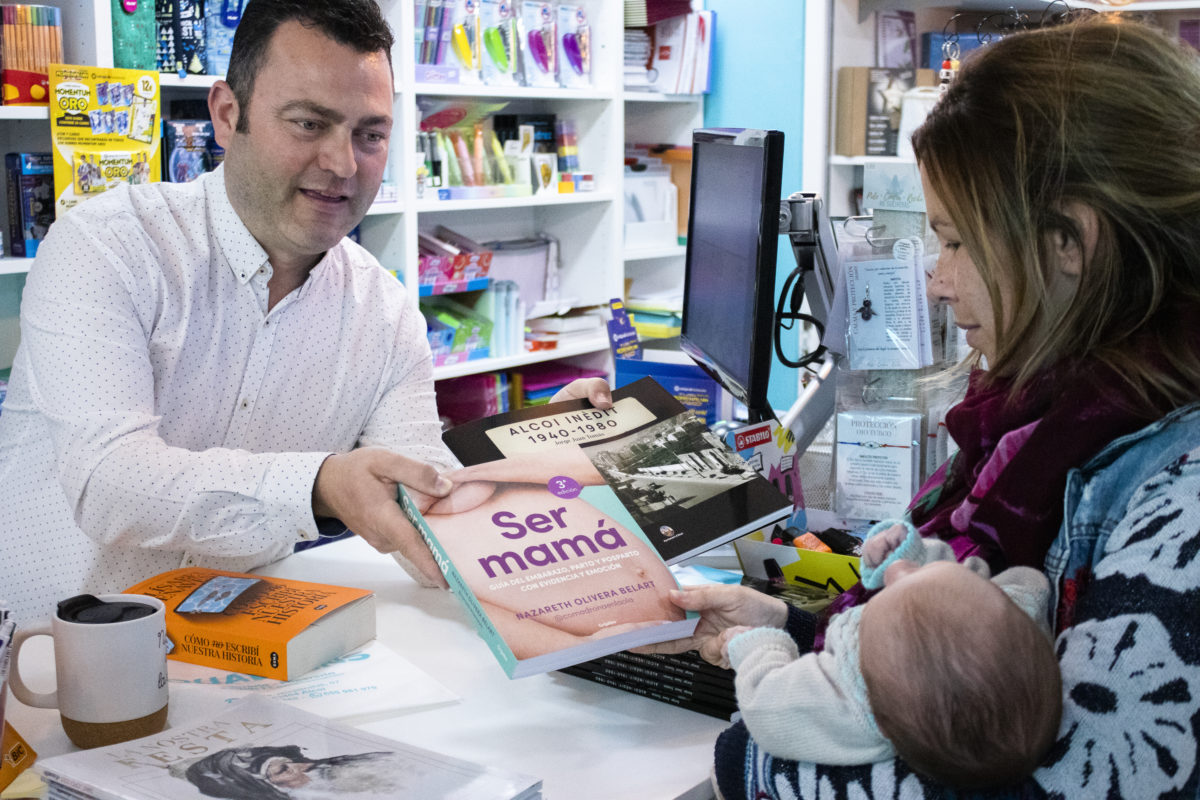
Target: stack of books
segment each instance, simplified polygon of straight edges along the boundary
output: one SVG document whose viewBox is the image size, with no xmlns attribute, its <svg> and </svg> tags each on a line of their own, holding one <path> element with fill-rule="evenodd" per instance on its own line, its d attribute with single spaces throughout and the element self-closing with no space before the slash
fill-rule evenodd
<svg viewBox="0 0 1200 800">
<path fill-rule="evenodd" d="M 623 52 L 624 78 L 624 86 L 625 90 L 650 91 L 650 84 L 649 65 L 652 58 L 652 38 L 646 30 L 641 28 L 626 28 L 624 32 L 624 48 Z"/>
<path fill-rule="evenodd" d="M 601 369 L 585 368 L 562 362 L 542 362 L 523 367 L 512 373 L 514 407 L 519 408 L 546 405 L 554 395 L 572 381 L 585 378 L 606 377 L 607 373 Z"/>
<path fill-rule="evenodd" d="M 734 686 L 734 671 L 709 664 L 693 651 L 674 655 L 654 654 L 639 654 L 624 651 L 561 669 L 563 673 L 729 721 L 735 720 L 738 712 Z"/>
<path fill-rule="evenodd" d="M 687 14 L 692 11 L 691 0 L 624 0 L 624 27 L 639 27 L 651 25 L 663 19 Z"/>
</svg>

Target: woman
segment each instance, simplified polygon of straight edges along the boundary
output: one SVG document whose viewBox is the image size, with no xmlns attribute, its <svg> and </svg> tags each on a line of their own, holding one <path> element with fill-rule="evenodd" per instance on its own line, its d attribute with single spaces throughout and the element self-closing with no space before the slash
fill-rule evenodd
<svg viewBox="0 0 1200 800">
<path fill-rule="evenodd" d="M 1196 741 L 1200 723 L 1200 627 L 1195 616 L 1200 589 L 1200 339 L 1194 320 L 1200 305 L 1200 76 L 1194 55 L 1147 27 L 1109 20 L 1093 20 L 1005 37 L 973 54 L 913 140 L 940 254 L 928 285 L 932 300 L 949 304 L 985 369 L 973 370 L 966 398 L 946 420 L 961 451 L 934 475 L 914 500 L 908 514 L 923 535 L 948 539 L 959 559 L 979 554 L 995 569 L 1022 564 L 1042 568 L 1056 591 L 1056 647 L 1063 678 L 1064 710 L 1058 742 L 1031 780 L 1011 792 L 1020 797 L 1196 797 L 1200 778 Z M 724 800 L 771 797 L 937 797 L 945 792 L 896 760 L 861 768 L 831 768 L 771 759 L 738 724 L 720 736 L 715 777 Z M 739 586 L 679 593 L 678 604 L 704 614 L 696 637 L 672 645 L 718 660 L 720 632 L 732 625 L 785 626 L 802 647 L 820 644 L 814 621 Z M 834 603 L 839 610 L 867 598 L 858 586 Z"/>
</svg>

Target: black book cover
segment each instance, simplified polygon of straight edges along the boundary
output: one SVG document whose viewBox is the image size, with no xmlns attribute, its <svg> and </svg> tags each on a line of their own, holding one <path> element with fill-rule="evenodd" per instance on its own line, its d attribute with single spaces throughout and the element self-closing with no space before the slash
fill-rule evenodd
<svg viewBox="0 0 1200 800">
<path fill-rule="evenodd" d="M 727 721 L 733 721 L 738 713 L 735 707 L 729 707 L 694 701 L 637 684 L 615 679 L 610 676 L 592 671 L 579 666 L 572 666 L 559 671 L 567 674 L 634 694 L 656 700 Z"/>
<path fill-rule="evenodd" d="M 599 411 L 583 399 L 515 410 L 457 426 L 443 433 L 444 442 L 465 466 L 521 456 L 537 457 L 562 444 L 579 444 L 666 563 L 674 564 L 780 520 L 792 512 L 792 502 L 769 481 L 756 472 L 654 379 L 643 378 L 613 392 L 614 408 Z"/>
</svg>

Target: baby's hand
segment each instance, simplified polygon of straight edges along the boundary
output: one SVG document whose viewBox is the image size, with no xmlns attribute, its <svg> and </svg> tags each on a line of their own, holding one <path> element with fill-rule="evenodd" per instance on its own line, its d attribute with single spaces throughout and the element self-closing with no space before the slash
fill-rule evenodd
<svg viewBox="0 0 1200 800">
<path fill-rule="evenodd" d="M 728 644 L 733 638 L 742 633 L 751 630 L 753 626 L 736 626 L 724 630 L 720 635 L 721 643 L 721 662 L 718 666 L 726 669 L 730 668 L 730 664 L 728 650 Z"/>
<path fill-rule="evenodd" d="M 896 524 L 868 539 L 864 543 L 861 550 L 861 555 L 865 565 L 875 566 L 883 562 L 889 554 L 901 545 L 907 537 L 909 531 L 902 525 Z"/>
</svg>

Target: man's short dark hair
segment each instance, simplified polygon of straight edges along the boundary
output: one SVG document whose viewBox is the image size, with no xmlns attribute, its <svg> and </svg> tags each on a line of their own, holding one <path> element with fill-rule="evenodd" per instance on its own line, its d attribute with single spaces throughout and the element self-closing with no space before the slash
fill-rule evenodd
<svg viewBox="0 0 1200 800">
<path fill-rule="evenodd" d="M 305 27 L 319 31 L 336 42 L 365 54 L 384 52 L 391 66 L 391 53 L 394 37 L 375 0 L 249 0 L 236 30 L 226 77 L 239 106 L 237 132 L 248 133 L 248 109 L 256 78 L 266 59 L 271 40 L 277 28 L 286 22 L 295 20 Z"/>
</svg>

